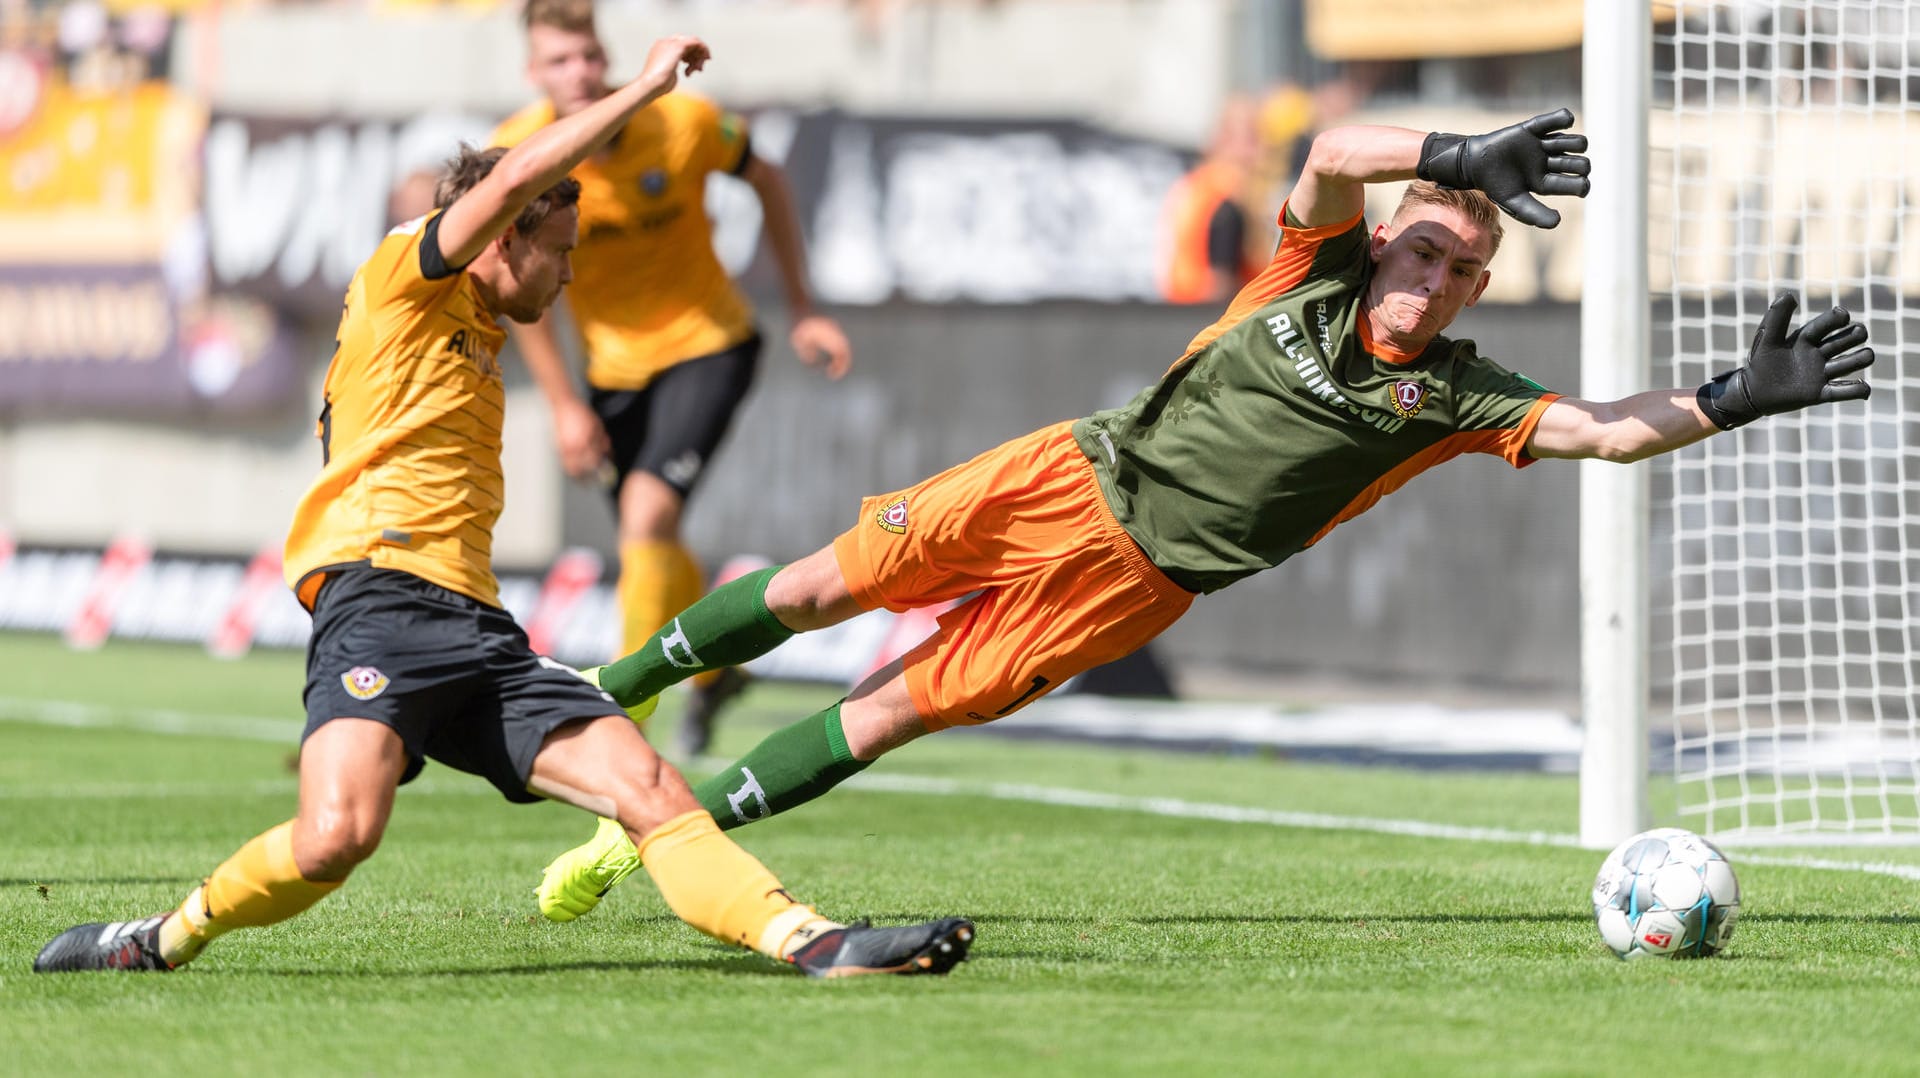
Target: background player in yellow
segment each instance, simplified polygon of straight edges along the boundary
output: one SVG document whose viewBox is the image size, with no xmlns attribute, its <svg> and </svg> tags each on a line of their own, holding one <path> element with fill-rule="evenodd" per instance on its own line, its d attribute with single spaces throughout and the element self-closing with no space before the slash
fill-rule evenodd
<svg viewBox="0 0 1920 1078">
<path fill-rule="evenodd" d="M 431 759 L 487 778 L 510 801 L 559 800 L 620 821 L 672 911 L 702 932 L 825 976 L 886 972 L 942 972 L 963 957 L 973 929 L 961 918 L 888 929 L 839 925 L 793 899 L 767 869 L 721 834 L 678 773 L 659 758 L 607 695 L 573 670 L 531 652 L 525 634 L 499 606 L 490 555 L 492 529 L 502 507 L 501 438 L 504 399 L 497 354 L 506 337 L 497 320 L 537 320 L 571 278 L 570 256 L 578 237 L 577 186 L 566 174 L 676 83 L 679 64 L 696 71 L 708 56 L 701 41 L 679 36 L 655 44 L 638 79 L 509 150 L 461 151 L 437 190 L 438 211 L 395 228 L 358 270 L 348 290 L 318 429 L 325 466 L 297 508 L 284 559 L 288 581 L 312 614 L 297 815 L 250 840 L 170 912 L 139 920 L 81 925 L 54 938 L 35 959 L 35 971 L 170 970 L 194 959 L 211 940 L 235 928 L 269 925 L 297 915 L 339 887 L 381 841 L 397 790 Z"/>
<path fill-rule="evenodd" d="M 632 118 L 609 145 L 573 171 L 581 186 L 581 240 L 568 305 L 586 350 L 588 395 L 583 402 L 566 365 L 554 317 L 514 328 L 515 341 L 550 405 L 563 467 L 574 478 L 596 477 L 608 485 L 615 504 L 620 550 L 619 594 L 625 650 L 630 650 L 702 592 L 703 572 L 681 540 L 681 514 L 753 381 L 762 344 L 750 307 L 718 261 L 703 200 L 708 173 L 722 172 L 742 177 L 758 195 L 793 322 L 788 340 L 799 357 L 838 380 L 850 367 L 851 348 L 837 323 L 812 311 L 801 234 L 783 170 L 754 154 L 743 119 L 684 93 L 669 97 Z M 525 12 L 529 78 L 545 98 L 507 119 L 494 134 L 495 145 L 508 145 L 609 95 L 607 54 L 596 32 L 592 0 L 529 0 Z M 714 714 L 745 682 L 741 671 L 729 669 L 697 678 L 680 734 L 689 754 L 705 749 Z"/>
</svg>

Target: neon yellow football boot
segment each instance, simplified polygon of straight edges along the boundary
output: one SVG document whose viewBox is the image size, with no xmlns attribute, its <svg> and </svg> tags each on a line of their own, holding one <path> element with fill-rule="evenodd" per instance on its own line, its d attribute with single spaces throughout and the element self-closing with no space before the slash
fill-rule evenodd
<svg viewBox="0 0 1920 1078">
<path fill-rule="evenodd" d="M 558 856 L 545 868 L 542 880 L 535 892 L 540 911 L 547 919 L 558 922 L 570 921 L 591 911 L 608 891 L 641 866 L 637 850 L 618 821 L 599 818 L 596 833 L 590 841 Z M 623 710 L 644 730 L 646 722 L 659 704 L 656 695 Z M 579 670 L 582 677 L 598 687 L 602 666 Z"/>
<path fill-rule="evenodd" d="M 591 840 L 558 856 L 546 867 L 541 881 L 535 892 L 540 912 L 548 921 L 563 922 L 574 920 L 595 908 L 606 893 L 642 865 L 636 848 L 619 822 L 602 817 L 598 821 L 598 829 Z"/>
</svg>

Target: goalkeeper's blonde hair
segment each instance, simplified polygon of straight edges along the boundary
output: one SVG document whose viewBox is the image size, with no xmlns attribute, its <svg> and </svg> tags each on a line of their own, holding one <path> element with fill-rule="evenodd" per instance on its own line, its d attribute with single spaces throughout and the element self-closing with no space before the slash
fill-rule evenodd
<svg viewBox="0 0 1920 1078">
<path fill-rule="evenodd" d="M 1453 209 L 1486 231 L 1490 237 L 1489 260 L 1497 253 L 1504 234 L 1500 211 L 1492 200 L 1479 191 L 1448 188 L 1426 180 L 1415 180 L 1409 184 L 1393 214 L 1393 220 L 1397 221 L 1410 208 L 1416 206 L 1443 206 Z"/>
</svg>

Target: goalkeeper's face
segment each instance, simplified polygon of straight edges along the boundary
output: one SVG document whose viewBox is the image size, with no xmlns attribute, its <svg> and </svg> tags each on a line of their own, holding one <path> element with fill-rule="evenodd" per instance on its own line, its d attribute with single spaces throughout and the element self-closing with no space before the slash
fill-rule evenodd
<svg viewBox="0 0 1920 1078">
<path fill-rule="evenodd" d="M 1390 222 L 1374 230 L 1369 250 L 1376 267 L 1367 293 L 1367 312 L 1376 337 L 1400 351 L 1418 351 L 1446 328 L 1464 308 L 1475 303 L 1491 279 L 1486 267 L 1491 257 L 1492 241 L 1488 232 L 1449 206 L 1418 205 L 1406 207 Z"/>
</svg>

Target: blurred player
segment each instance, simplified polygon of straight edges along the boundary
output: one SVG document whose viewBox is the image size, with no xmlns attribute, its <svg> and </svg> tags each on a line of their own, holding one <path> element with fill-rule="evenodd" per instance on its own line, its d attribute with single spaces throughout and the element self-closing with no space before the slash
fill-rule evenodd
<svg viewBox="0 0 1920 1078">
<path fill-rule="evenodd" d="M 1172 625 L 1195 598 L 1286 560 L 1426 469 L 1467 451 L 1494 454 L 1519 468 L 1542 458 L 1647 459 L 1773 413 L 1868 396 L 1868 384 L 1848 378 L 1873 362 L 1865 331 L 1837 307 L 1790 333 L 1791 296 L 1770 306 L 1745 364 L 1696 389 L 1654 391 L 1603 404 L 1559 396 L 1482 358 L 1473 342 L 1440 335 L 1485 289 L 1502 230 L 1498 207 L 1531 226 L 1554 227 L 1560 216 L 1532 195 L 1585 196 L 1585 137 L 1563 133 L 1573 116 L 1564 110 L 1475 137 L 1378 127 L 1340 127 L 1319 136 L 1281 216 L 1282 237 L 1274 258 L 1157 383 L 1124 406 L 1019 438 L 908 489 L 865 500 L 852 527 L 815 555 L 726 584 L 666 624 L 649 645 L 601 671 L 599 683 L 622 703 L 635 703 L 698 671 L 753 659 L 790 637 L 882 606 L 895 612 L 979 593 L 942 616 L 931 638 L 863 682 L 842 702 L 777 732 L 694 792 L 724 828 L 746 823 L 814 799 L 894 748 L 946 726 L 980 724 L 1014 712 L 1082 671 L 1130 653 Z M 595 839 L 552 863 L 538 892 L 543 913 L 560 921 L 580 915 L 635 864 L 625 832 L 604 824 Z M 1368 231 L 1362 217 L 1365 184 L 1416 178 L 1390 220 Z"/>
<path fill-rule="evenodd" d="M 754 380 L 762 344 L 750 307 L 718 262 L 703 201 L 709 172 L 741 176 L 758 196 L 793 320 L 789 341 L 797 356 L 838 380 L 852 359 L 847 340 L 836 322 L 812 311 L 800 229 L 783 171 L 753 154 L 744 120 L 696 97 L 679 93 L 634 116 L 605 149 L 573 170 L 581 185 L 581 240 L 567 304 L 586 344 L 588 400 L 576 394 L 552 315 L 514 329 L 515 341 L 552 408 L 558 449 L 569 476 L 606 481 L 615 504 L 620 548 L 619 594 L 625 651 L 635 649 L 669 616 L 701 596 L 703 572 L 680 538 L 683 510 Z M 609 95 L 607 55 L 597 35 L 592 0 L 530 0 L 525 10 L 529 78 L 546 97 L 505 121 L 494 134 L 495 145 L 510 146 Z M 744 674 L 732 667 L 698 677 L 680 728 L 682 747 L 689 755 L 705 750 L 715 714 L 744 684 Z"/>
<path fill-rule="evenodd" d="M 418 773 L 427 757 L 489 779 L 509 801 L 560 800 L 622 821 L 672 911 L 700 931 L 824 976 L 887 972 L 943 972 L 964 956 L 973 928 L 961 918 L 891 929 L 838 925 L 791 898 L 768 870 L 722 835 L 676 771 L 660 759 L 607 695 L 568 668 L 532 653 L 520 628 L 500 608 L 489 556 L 492 528 L 502 506 L 500 319 L 537 320 L 567 284 L 579 224 L 569 170 L 623 129 L 634 114 L 675 86 L 679 64 L 698 71 L 709 54 L 698 39 L 674 36 L 655 43 L 640 78 L 509 150 L 461 151 L 438 188 L 439 211 L 396 227 L 358 271 L 349 288 L 318 427 L 325 467 L 298 507 L 285 554 L 288 581 L 313 615 L 297 815 L 248 842 L 169 913 L 140 920 L 78 926 L 49 942 L 33 964 L 36 971 L 171 970 L 195 958 L 211 940 L 235 928 L 273 924 L 298 914 L 332 892 L 379 845 L 398 786 Z"/>
</svg>

